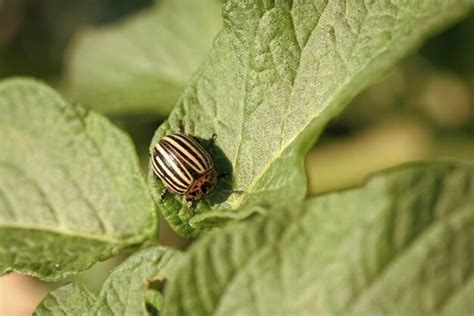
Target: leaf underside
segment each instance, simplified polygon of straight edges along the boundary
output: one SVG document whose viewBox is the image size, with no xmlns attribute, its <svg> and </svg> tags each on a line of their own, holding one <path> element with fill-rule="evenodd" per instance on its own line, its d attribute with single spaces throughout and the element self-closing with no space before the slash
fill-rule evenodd
<svg viewBox="0 0 474 316">
<path fill-rule="evenodd" d="M 239 219 L 276 205 L 282 207 L 303 201 L 307 187 L 303 161 L 306 153 L 329 120 L 341 111 L 352 97 L 385 72 L 429 35 L 459 18 L 473 6 L 472 0 L 459 1 L 423 0 L 414 2 L 360 1 L 253 1 L 229 0 L 223 7 L 224 28 L 217 36 L 206 61 L 196 74 L 167 121 L 155 133 L 151 146 L 166 134 L 176 132 L 177 121 L 182 121 L 187 133 L 203 139 L 217 133 L 215 156 L 218 173 L 229 172 L 231 176 L 227 183 L 223 180 L 219 186 L 243 190 L 244 194 L 230 194 L 218 193 L 198 204 L 196 212 L 189 212 L 183 197 L 169 198 L 161 207 L 162 213 L 174 230 L 183 235 L 192 236 L 231 219 Z M 149 182 L 154 197 L 157 202 L 164 185 L 153 175 L 150 167 Z"/>
<path fill-rule="evenodd" d="M 204 237 L 194 245 L 179 263 L 166 291 L 163 315 L 436 315 L 471 315 L 473 309 L 474 284 L 472 276 L 474 272 L 474 166 L 451 163 L 429 163 L 396 169 L 373 178 L 363 187 L 342 192 L 329 194 L 311 199 L 304 204 L 265 216 L 257 216 L 237 224 L 233 224 Z"/>
<path fill-rule="evenodd" d="M 13 79 L 0 82 L 0 134 L 2 138 L 0 145 L 0 275 L 12 271 L 29 274 L 49 281 L 58 280 L 88 268 L 98 261 L 112 256 L 122 249 L 141 243 L 154 235 L 157 223 L 154 205 L 140 171 L 137 156 L 129 138 L 106 119 L 79 106 L 69 104 L 51 89 L 41 83 L 24 79 Z"/>
</svg>

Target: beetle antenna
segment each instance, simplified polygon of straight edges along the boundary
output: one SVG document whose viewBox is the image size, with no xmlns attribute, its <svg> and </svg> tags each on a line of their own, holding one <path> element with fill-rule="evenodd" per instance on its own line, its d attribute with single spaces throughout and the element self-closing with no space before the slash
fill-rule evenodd
<svg viewBox="0 0 474 316">
<path fill-rule="evenodd" d="M 241 194 L 245 192 L 244 190 L 240 190 L 226 189 L 219 189 L 220 192 L 229 193 Z"/>
<path fill-rule="evenodd" d="M 229 173 L 228 172 L 224 172 L 224 173 L 218 175 L 217 178 L 219 179 L 223 179 L 228 177 L 229 175 Z"/>
</svg>

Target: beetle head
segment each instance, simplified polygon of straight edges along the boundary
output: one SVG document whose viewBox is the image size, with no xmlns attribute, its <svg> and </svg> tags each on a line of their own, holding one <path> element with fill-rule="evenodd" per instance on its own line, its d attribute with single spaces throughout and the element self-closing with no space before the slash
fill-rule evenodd
<svg viewBox="0 0 474 316">
<path fill-rule="evenodd" d="M 214 191 L 217 183 L 217 178 L 216 173 L 214 169 L 213 169 L 208 172 L 195 180 L 193 184 L 187 192 L 186 195 L 186 199 L 189 201 L 196 200 L 200 200 L 205 198 Z"/>
</svg>

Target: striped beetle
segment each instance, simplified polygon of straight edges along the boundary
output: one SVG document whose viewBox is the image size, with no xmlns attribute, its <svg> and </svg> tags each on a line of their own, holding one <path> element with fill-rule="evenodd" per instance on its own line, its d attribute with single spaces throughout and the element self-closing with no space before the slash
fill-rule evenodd
<svg viewBox="0 0 474 316">
<path fill-rule="evenodd" d="M 215 134 L 209 139 L 207 149 L 203 148 L 192 136 L 185 134 L 182 126 L 180 122 L 178 133 L 165 136 L 154 146 L 150 157 L 153 171 L 156 176 L 161 179 L 165 187 L 160 196 L 160 202 L 163 202 L 165 197 L 168 192 L 174 193 L 180 195 L 184 195 L 189 204 L 190 210 L 194 209 L 194 202 L 205 198 L 215 190 L 218 178 L 225 177 L 226 173 L 218 176 L 214 164 L 213 158 L 209 152 L 214 144 Z M 230 190 L 230 192 L 240 193 L 243 191 L 237 190 Z"/>
</svg>

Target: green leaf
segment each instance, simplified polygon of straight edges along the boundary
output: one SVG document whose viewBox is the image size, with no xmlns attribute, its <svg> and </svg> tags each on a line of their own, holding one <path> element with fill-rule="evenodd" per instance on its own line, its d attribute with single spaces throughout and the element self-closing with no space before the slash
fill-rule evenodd
<svg viewBox="0 0 474 316">
<path fill-rule="evenodd" d="M 115 269 L 112 272 L 105 282 L 98 297 L 95 297 L 93 301 L 86 296 L 87 290 L 75 284 L 70 284 L 59 288 L 50 293 L 36 309 L 35 315 L 51 314 L 56 315 L 62 314 L 54 312 L 64 310 L 68 315 L 68 311 L 75 315 L 83 314 L 92 315 L 146 315 L 145 298 L 152 298 L 151 303 L 159 304 L 160 300 L 157 296 L 160 295 L 158 291 L 153 290 L 153 295 L 149 294 L 152 290 L 148 289 L 150 281 L 163 280 L 172 273 L 177 261 L 181 257 L 178 251 L 163 247 L 152 247 L 136 253 Z M 87 305 L 75 307 L 80 309 L 85 312 L 80 313 L 70 302 L 75 302 L 80 305 L 82 300 Z M 158 310 L 160 306 L 154 305 Z"/>
<path fill-rule="evenodd" d="M 452 163 L 426 163 L 393 170 L 373 178 L 363 187 L 313 198 L 304 204 L 264 216 L 255 216 L 246 221 L 230 225 L 199 240 L 180 261 L 166 291 L 163 315 L 445 315 L 471 315 L 473 309 L 474 239 L 474 166 Z"/>
<path fill-rule="evenodd" d="M 82 285 L 74 283 L 70 283 L 60 287 L 47 295 L 45 298 L 37 308 L 34 313 L 35 316 L 50 315 L 62 315 L 66 316 L 71 315 L 85 315 L 91 310 L 95 303 L 97 298 L 94 294 L 91 293 Z"/>
<path fill-rule="evenodd" d="M 340 112 L 352 97 L 385 72 L 432 33 L 461 17 L 472 7 L 473 1 L 429 0 L 393 2 L 380 0 L 366 1 L 253 1 L 230 0 L 223 7 L 224 28 L 217 37 L 205 63 L 194 77 L 167 122 L 160 127 L 155 134 L 152 145 L 165 135 L 176 131 L 176 121 L 181 120 L 189 134 L 206 139 L 213 133 L 217 133 L 217 145 L 223 153 L 217 155 L 219 172 L 233 170 L 232 186 L 246 193 L 227 197 L 220 196 L 200 204 L 194 214 L 186 208 L 183 198 L 170 199 L 161 207 L 164 217 L 179 234 L 195 235 L 206 228 L 220 224 L 227 219 L 242 218 L 266 206 L 279 205 L 291 205 L 302 200 L 306 193 L 307 183 L 304 171 L 304 156 L 329 120 Z M 156 202 L 163 187 L 150 170 L 149 180 Z"/>
<path fill-rule="evenodd" d="M 214 37 L 221 26 L 220 13 L 222 5 L 221 1 L 215 0 L 196 1 L 190 0 L 163 0 L 156 3 L 153 7 L 122 22 L 113 25 L 86 30 L 77 37 L 70 49 L 70 58 L 67 68 L 66 93 L 95 110 L 112 114 L 135 113 L 149 113 L 161 115 L 167 115 L 178 99 L 192 74 L 205 58 Z"/>
<path fill-rule="evenodd" d="M 145 294 L 145 300 L 146 304 L 151 305 L 154 309 L 158 311 L 162 309 L 163 301 L 163 297 L 161 293 L 156 290 L 150 289 L 148 289 Z"/>
<path fill-rule="evenodd" d="M 24 79 L 15 79 L 0 82 L 0 195 L 0 275 L 14 270 L 50 281 L 58 280 L 88 268 L 99 260 L 103 260 L 114 255 L 124 248 L 141 243 L 155 234 L 157 225 L 155 206 L 140 171 L 137 156 L 129 137 L 103 117 L 76 105 L 69 104 L 50 88 L 38 82 Z"/>
<path fill-rule="evenodd" d="M 172 275 L 177 262 L 180 258 L 180 254 L 178 251 L 163 247 L 156 247 L 147 249 L 135 254 L 114 270 L 105 282 L 93 312 L 101 315 L 105 314 L 116 315 L 134 315 L 140 313 L 145 314 L 145 299 L 148 287 L 148 283 L 154 281 L 163 281 L 170 275 Z"/>
</svg>

